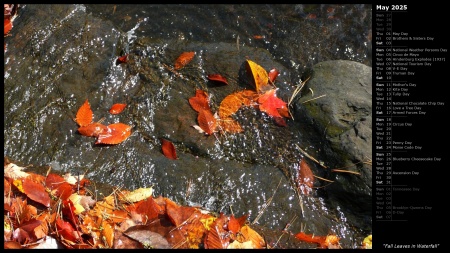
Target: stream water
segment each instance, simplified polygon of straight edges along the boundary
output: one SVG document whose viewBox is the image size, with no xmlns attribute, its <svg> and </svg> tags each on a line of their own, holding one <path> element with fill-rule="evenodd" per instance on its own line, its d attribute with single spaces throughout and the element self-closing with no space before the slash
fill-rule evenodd
<svg viewBox="0 0 450 253">
<path fill-rule="evenodd" d="M 10 36 L 5 39 L 4 70 L 5 91 L 4 156 L 23 163 L 35 165 L 29 169 L 44 170 L 49 167 L 62 173 L 86 174 L 89 179 L 104 184 L 131 189 L 154 186 L 155 195 L 167 196 L 180 203 L 198 206 L 215 212 L 234 213 L 236 217 L 249 213 L 249 220 L 270 229 L 281 230 L 290 222 L 293 234 L 302 231 L 324 235 L 331 233 L 339 235 L 343 248 L 358 248 L 365 236 L 371 234 L 371 211 L 330 202 L 324 189 L 319 186 L 311 196 L 304 196 L 301 206 L 287 175 L 297 168 L 302 156 L 297 147 L 301 147 L 327 164 L 327 158 L 321 154 L 321 135 L 297 119 L 288 122 L 288 127 L 277 127 L 270 117 L 249 108 L 241 110 L 236 115 L 245 130 L 243 134 L 216 137 L 199 134 L 192 126 L 196 123 L 196 114 L 187 102 L 197 88 L 207 89 L 210 94 L 214 111 L 225 96 L 234 91 L 252 87 L 242 82 L 242 63 L 249 58 L 267 69 L 276 68 L 281 71 L 277 81 L 279 97 L 287 101 L 298 83 L 303 80 L 311 67 L 318 62 L 341 59 L 356 61 L 371 67 L 371 41 L 372 5 L 299 4 L 295 5 L 22 5 Z M 129 139 L 119 145 L 103 146 L 94 144 L 95 139 L 79 135 L 73 118 L 85 99 L 89 99 L 95 122 L 103 118 L 107 123 L 122 122 L 133 126 L 133 132 Z M 197 59 L 183 70 L 181 78 L 164 67 L 171 64 L 183 51 L 195 51 Z M 175 145 L 179 159 L 173 162 L 161 154 L 160 138 L 170 139 Z M 220 72 L 228 78 L 230 84 L 225 87 L 212 86 L 205 78 L 206 73 Z M 109 115 L 108 110 L 113 103 L 128 103 L 127 109 L 121 115 Z M 115 65 L 116 58 L 130 52 L 128 64 Z M 316 175 L 326 177 L 328 173 L 316 164 L 310 164 Z"/>
</svg>

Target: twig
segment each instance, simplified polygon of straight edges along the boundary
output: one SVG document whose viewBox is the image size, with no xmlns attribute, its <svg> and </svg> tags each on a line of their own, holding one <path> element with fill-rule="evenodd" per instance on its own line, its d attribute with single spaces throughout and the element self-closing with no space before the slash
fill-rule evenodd
<svg viewBox="0 0 450 253">
<path fill-rule="evenodd" d="M 302 102 L 302 104 L 307 103 L 305 102 L 309 102 L 322 97 L 326 96 L 326 94 L 313 98 L 310 99 Z"/>
<path fill-rule="evenodd" d="M 270 204 L 273 199 L 274 196 L 281 183 L 281 178 L 273 194 L 266 202 L 263 207 L 259 212 L 257 216 L 253 221 L 252 224 L 255 224 L 260 218 L 265 210 Z"/>
<path fill-rule="evenodd" d="M 326 169 L 329 168 L 322 163 L 324 162 L 319 162 L 318 160 L 311 156 L 303 150 L 296 144 L 295 144 L 300 151 L 306 156 L 310 159 L 312 160 L 324 168 Z"/>
</svg>

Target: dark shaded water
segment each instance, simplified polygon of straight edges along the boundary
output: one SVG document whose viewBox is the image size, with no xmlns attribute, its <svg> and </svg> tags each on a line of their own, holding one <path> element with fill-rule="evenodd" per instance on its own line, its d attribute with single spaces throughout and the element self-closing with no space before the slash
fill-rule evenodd
<svg viewBox="0 0 450 253">
<path fill-rule="evenodd" d="M 83 173 L 95 181 L 125 188 L 155 187 L 155 195 L 161 194 L 184 204 L 199 205 L 212 211 L 229 213 L 231 209 L 238 216 L 248 213 L 250 222 L 254 220 L 267 201 L 273 196 L 273 200 L 257 223 L 272 229 L 280 230 L 295 217 L 299 217 L 292 225 L 292 232 L 299 232 L 306 224 L 306 232 L 321 234 L 334 233 L 342 238 L 341 242 L 344 248 L 357 248 L 364 237 L 371 233 L 371 211 L 329 202 L 324 188 L 318 188 L 314 195 L 303 198 L 303 212 L 285 174 L 295 169 L 303 156 L 296 146 L 301 147 L 326 163 L 326 159 L 321 152 L 321 137 L 298 119 L 288 122 L 288 128 L 275 127 L 271 119 L 253 110 L 243 109 L 236 115 L 246 130 L 243 134 L 223 136 L 217 139 L 200 135 L 190 126 L 195 124 L 196 115 L 187 102 L 197 88 L 207 89 L 212 96 L 214 110 L 225 96 L 236 90 L 250 87 L 241 80 L 240 69 L 246 58 L 254 60 L 267 69 L 276 68 L 281 71 L 277 81 L 280 97 L 287 101 L 299 81 L 307 76 L 308 69 L 318 62 L 339 59 L 352 60 L 371 66 L 371 6 L 361 5 L 316 5 L 38 5 L 24 5 L 15 21 L 12 36 L 6 40 L 5 65 L 5 92 L 4 155 L 25 164 L 47 165 L 60 172 Z M 94 139 L 78 135 L 74 120 L 76 110 L 88 98 L 96 121 L 103 117 L 107 123 L 120 122 L 133 125 L 133 134 L 127 141 L 115 146 L 94 146 Z M 183 51 L 195 51 L 197 59 L 182 72 L 185 78 L 178 78 L 165 68 Z M 163 137 L 175 142 L 179 158 L 176 162 L 161 155 L 159 140 Z M 205 74 L 220 71 L 231 81 L 227 87 L 212 87 L 205 79 Z M 107 111 L 112 103 L 127 102 L 127 110 L 121 115 L 109 115 Z M 131 53 L 128 65 L 115 65 L 115 58 L 124 53 Z M 326 177 L 327 173 L 319 166 L 310 164 L 316 175 Z"/>
</svg>

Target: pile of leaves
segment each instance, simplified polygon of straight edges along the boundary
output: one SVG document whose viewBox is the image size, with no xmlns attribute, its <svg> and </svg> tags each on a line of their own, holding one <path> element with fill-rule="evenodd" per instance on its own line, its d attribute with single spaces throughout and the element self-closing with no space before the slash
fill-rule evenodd
<svg viewBox="0 0 450 253">
<path fill-rule="evenodd" d="M 246 214 L 237 218 L 232 215 L 216 214 L 194 207 L 180 205 L 165 197 L 153 197 L 152 188 L 142 188 L 132 191 L 116 189 L 108 196 L 100 200 L 93 199 L 89 189 L 90 181 L 82 176 L 74 176 L 69 174 L 59 175 L 49 171 L 46 176 L 25 172 L 25 168 L 5 159 L 4 166 L 4 249 L 47 248 L 87 249 L 111 248 L 115 249 L 130 248 L 134 249 L 143 248 L 212 249 L 230 249 L 241 248 L 260 249 L 269 248 L 263 237 L 250 227 Z M 339 239 L 336 235 L 316 236 L 301 232 L 294 236 L 300 240 L 316 244 L 318 248 L 339 248 Z"/>
</svg>

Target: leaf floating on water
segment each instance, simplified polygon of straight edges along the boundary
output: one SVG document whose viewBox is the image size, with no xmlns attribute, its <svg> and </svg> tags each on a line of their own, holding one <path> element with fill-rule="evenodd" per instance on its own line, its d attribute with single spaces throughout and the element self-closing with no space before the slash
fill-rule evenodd
<svg viewBox="0 0 450 253">
<path fill-rule="evenodd" d="M 112 105 L 110 109 L 109 110 L 110 113 L 116 115 L 114 114 L 119 114 L 124 110 L 127 105 L 128 104 L 121 103 L 117 103 L 113 105 Z"/>
<path fill-rule="evenodd" d="M 261 66 L 254 62 L 250 60 L 247 60 L 247 71 L 252 75 L 254 82 L 256 90 L 259 93 L 263 93 L 273 88 L 269 83 L 269 77 L 267 71 Z"/>
<path fill-rule="evenodd" d="M 227 79 L 221 75 L 219 74 L 209 74 L 208 76 L 207 74 L 207 79 L 211 81 L 215 81 L 223 84 L 228 85 Z"/>
<path fill-rule="evenodd" d="M 165 156 L 170 159 L 174 160 L 178 159 L 177 158 L 175 147 L 173 143 L 171 141 L 161 138 L 161 141 L 162 151 L 164 155 Z"/>
<path fill-rule="evenodd" d="M 93 113 L 87 98 L 84 103 L 79 109 L 76 115 L 76 121 L 78 125 L 82 127 L 91 124 L 93 119 Z"/>
<path fill-rule="evenodd" d="M 128 59 L 127 60 L 128 54 L 125 55 L 117 58 L 115 65 L 116 65 L 116 66 L 122 63 L 126 63 Z"/>
<path fill-rule="evenodd" d="M 268 77 L 270 81 L 271 82 L 273 83 L 278 76 L 279 75 L 279 71 L 277 69 L 273 68 L 273 69 L 269 71 Z"/>
<path fill-rule="evenodd" d="M 299 173 L 297 179 L 297 186 L 301 192 L 305 195 L 309 195 L 309 194 L 312 190 L 312 189 L 314 182 L 314 176 L 312 171 L 305 159 L 302 159 L 299 166 Z"/>
<path fill-rule="evenodd" d="M 100 134 L 95 144 L 108 144 L 112 145 L 121 143 L 122 142 L 128 138 L 131 134 L 131 126 L 121 123 L 115 123 L 107 126 L 107 131 Z"/>
<path fill-rule="evenodd" d="M 174 69 L 177 70 L 181 69 L 182 68 L 190 62 L 194 57 L 195 56 L 195 52 L 183 52 L 176 60 L 174 65 Z"/>
</svg>

